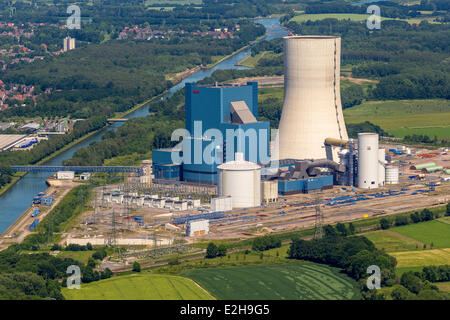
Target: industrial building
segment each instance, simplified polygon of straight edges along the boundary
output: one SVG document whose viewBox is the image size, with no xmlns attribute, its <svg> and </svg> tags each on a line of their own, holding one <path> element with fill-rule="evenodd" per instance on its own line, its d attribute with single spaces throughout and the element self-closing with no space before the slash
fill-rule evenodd
<svg viewBox="0 0 450 320">
<path fill-rule="evenodd" d="M 244 153 L 244 158 L 255 163 L 268 162 L 270 158 L 269 148 L 270 130 L 269 121 L 258 121 L 258 82 L 249 82 L 245 85 L 225 84 L 206 85 L 202 86 L 191 83 L 187 83 L 185 87 L 186 129 L 187 135 L 183 137 L 182 147 L 154 150 L 152 154 L 153 170 L 156 179 L 181 180 L 194 183 L 217 184 L 217 166 L 225 162 L 234 160 L 234 153 L 239 152 Z M 211 130 L 218 131 L 222 136 L 222 140 L 217 139 Z M 174 162 L 174 157 L 181 160 Z M 227 139 L 232 132 L 231 139 Z"/>
<path fill-rule="evenodd" d="M 204 235 L 209 233 L 209 220 L 203 219 L 199 220 L 193 220 L 187 221 L 186 226 L 186 236 L 190 237 L 195 236 Z"/>
<path fill-rule="evenodd" d="M 357 142 L 348 138 L 342 111 L 340 92 L 340 38 L 332 36 L 293 36 L 284 38 L 285 82 L 284 100 L 278 138 L 272 156 L 269 151 L 269 122 L 258 121 L 258 84 L 250 81 L 243 85 L 228 84 L 198 85 L 189 82 L 185 88 L 186 130 L 182 141 L 174 148 L 154 150 L 152 155 L 153 173 L 156 179 L 187 183 L 217 185 L 218 197 L 211 201 L 211 211 L 227 211 L 233 208 L 248 208 L 276 202 L 279 195 L 316 192 L 330 188 L 334 185 L 353 186 L 365 189 L 379 188 L 387 184 L 398 183 L 398 167 L 387 166 L 386 150 L 379 147 L 377 133 L 359 133 Z M 230 138 L 227 133 L 230 128 L 235 134 Z M 246 133 L 253 130 L 254 137 Z M 218 132 L 222 140 L 216 138 Z M 427 170 L 435 170 L 430 166 Z M 163 207 L 168 204 L 159 204 Z"/>
</svg>

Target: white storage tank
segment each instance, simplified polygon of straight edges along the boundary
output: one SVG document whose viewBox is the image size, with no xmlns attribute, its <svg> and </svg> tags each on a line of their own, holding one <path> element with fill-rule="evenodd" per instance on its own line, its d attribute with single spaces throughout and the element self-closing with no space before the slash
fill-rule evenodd
<svg viewBox="0 0 450 320">
<path fill-rule="evenodd" d="M 235 161 L 230 161 L 218 166 L 218 186 L 219 196 L 232 196 L 232 208 L 243 208 L 261 206 L 261 179 L 260 175 L 261 171 L 261 167 L 253 162 L 244 161 L 242 153 L 235 153 Z"/>
<path fill-rule="evenodd" d="M 386 178 L 385 177 L 386 184 L 398 184 L 399 182 L 399 168 L 396 166 L 388 166 L 387 168 L 386 166 L 386 170 L 385 174 Z"/>
<path fill-rule="evenodd" d="M 379 155 L 378 138 L 378 134 L 374 133 L 359 133 L 358 136 L 358 187 L 368 189 L 378 188 L 378 159 Z"/>
<path fill-rule="evenodd" d="M 385 158 L 385 150 L 384 148 L 380 148 L 378 151 L 378 185 L 381 187 L 385 185 L 385 167 L 386 163 Z"/>
</svg>

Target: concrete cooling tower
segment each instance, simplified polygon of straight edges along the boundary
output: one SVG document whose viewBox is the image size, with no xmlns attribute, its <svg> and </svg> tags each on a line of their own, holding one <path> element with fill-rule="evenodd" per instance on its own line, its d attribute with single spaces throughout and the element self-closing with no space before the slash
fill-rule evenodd
<svg viewBox="0 0 450 320">
<path fill-rule="evenodd" d="M 293 158 L 298 159 L 321 159 L 326 158 L 326 151 L 324 147 L 325 138 L 334 138 L 344 140 L 348 139 L 342 111 L 340 92 L 340 37 L 328 36 L 292 36 L 284 38 L 284 101 L 279 128 L 279 159 Z M 333 160 L 338 161 L 338 150 L 333 150 Z"/>
</svg>

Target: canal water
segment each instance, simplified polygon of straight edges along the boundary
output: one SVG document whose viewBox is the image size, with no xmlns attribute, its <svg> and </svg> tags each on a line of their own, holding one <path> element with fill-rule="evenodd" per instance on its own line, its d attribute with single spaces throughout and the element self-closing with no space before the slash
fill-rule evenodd
<svg viewBox="0 0 450 320">
<path fill-rule="evenodd" d="M 33 197 L 40 192 L 44 192 L 47 188 L 45 181 L 52 174 L 48 173 L 29 173 L 5 193 L 0 198 L 0 235 L 31 205 Z M 171 88 L 165 97 L 169 97 L 178 90 L 183 88 L 186 82 L 196 82 L 210 76 L 215 70 L 232 69 L 246 69 L 243 67 L 234 65 L 244 58 L 250 55 L 251 49 L 247 49 L 223 61 L 212 68 L 207 70 L 200 70 L 185 78 L 179 83 Z M 102 130 L 45 163 L 45 165 L 61 165 L 64 160 L 71 158 L 76 151 L 102 139 L 102 137 L 107 131 L 116 129 L 124 123 L 116 122 L 110 126 Z M 269 18 L 265 19 L 256 19 L 255 22 L 266 26 L 266 40 L 270 40 L 274 38 L 288 36 L 288 31 L 280 26 L 280 22 L 278 18 Z M 149 113 L 147 104 L 124 117 L 128 119 L 147 116 Z"/>
</svg>

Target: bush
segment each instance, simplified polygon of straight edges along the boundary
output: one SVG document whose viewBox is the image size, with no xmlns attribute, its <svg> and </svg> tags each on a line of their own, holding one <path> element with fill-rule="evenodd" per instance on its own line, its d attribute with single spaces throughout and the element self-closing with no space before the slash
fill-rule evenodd
<svg viewBox="0 0 450 320">
<path fill-rule="evenodd" d="M 265 235 L 267 236 L 260 237 L 256 237 L 253 241 L 252 245 L 252 249 L 256 251 L 265 251 L 270 249 L 275 248 L 281 247 L 281 240 L 279 239 L 275 236 L 269 235 Z"/>
<path fill-rule="evenodd" d="M 219 245 L 217 249 L 217 256 L 222 257 L 227 255 L 227 247 L 226 249 L 225 245 Z"/>
<path fill-rule="evenodd" d="M 133 266 L 132 271 L 135 272 L 141 272 L 141 267 L 140 265 L 136 260 L 133 264 Z"/>
<path fill-rule="evenodd" d="M 216 245 L 212 242 L 211 241 L 208 245 L 206 252 L 206 258 L 215 258 L 217 255 L 218 249 Z"/>
<path fill-rule="evenodd" d="M 170 265 L 176 265 L 180 264 L 180 262 L 178 256 L 171 258 L 168 263 Z"/>
<path fill-rule="evenodd" d="M 386 230 L 390 228 L 391 224 L 389 220 L 385 218 L 382 218 L 380 221 L 380 225 L 381 229 Z"/>
<path fill-rule="evenodd" d="M 400 226 L 409 224 L 408 223 L 408 218 L 405 216 L 396 216 L 395 221 L 395 226 Z"/>
</svg>

